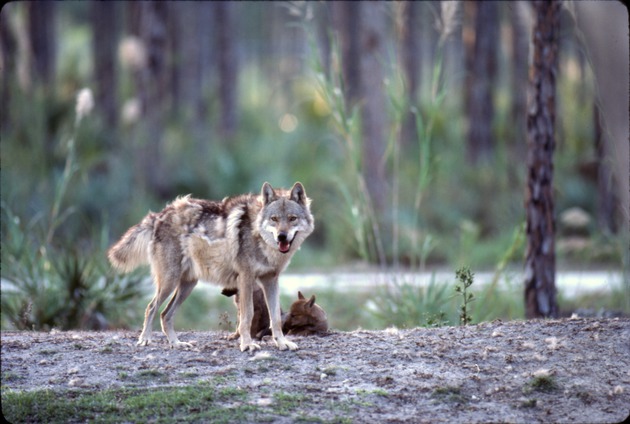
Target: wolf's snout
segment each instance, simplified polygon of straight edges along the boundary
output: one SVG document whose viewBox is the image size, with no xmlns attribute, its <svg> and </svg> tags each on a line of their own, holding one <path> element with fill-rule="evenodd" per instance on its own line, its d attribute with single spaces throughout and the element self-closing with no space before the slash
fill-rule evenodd
<svg viewBox="0 0 630 424">
<path fill-rule="evenodd" d="M 281 253 L 286 253 L 290 250 L 291 244 L 292 243 L 288 240 L 288 236 L 286 232 L 279 232 L 277 236 L 277 240 L 279 249 Z"/>
</svg>

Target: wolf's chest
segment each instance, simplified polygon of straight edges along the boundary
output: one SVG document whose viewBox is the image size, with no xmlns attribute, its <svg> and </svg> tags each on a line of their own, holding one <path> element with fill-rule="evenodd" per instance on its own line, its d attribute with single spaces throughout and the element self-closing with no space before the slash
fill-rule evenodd
<svg viewBox="0 0 630 424">
<path fill-rule="evenodd" d="M 255 279 L 266 279 L 276 277 L 288 264 L 290 255 L 281 254 L 258 244 L 251 239 L 249 243 L 234 245 L 235 240 L 226 237 L 213 239 L 202 233 L 192 233 L 182 238 L 183 261 L 182 265 L 192 273 L 193 277 L 225 287 L 236 287 L 238 274 L 246 274 Z"/>
</svg>

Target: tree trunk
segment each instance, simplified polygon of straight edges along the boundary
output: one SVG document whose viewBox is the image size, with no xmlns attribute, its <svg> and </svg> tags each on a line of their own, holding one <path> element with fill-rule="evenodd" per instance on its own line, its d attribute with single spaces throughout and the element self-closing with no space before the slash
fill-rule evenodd
<svg viewBox="0 0 630 424">
<path fill-rule="evenodd" d="M 630 124 L 628 112 L 630 108 L 630 97 L 626 94 L 630 83 L 629 63 L 628 12 L 621 2 L 585 2 L 575 2 L 578 30 L 583 34 L 582 43 L 588 53 L 596 81 L 598 106 L 601 111 L 602 126 L 605 134 L 602 145 L 605 164 L 615 178 L 617 203 L 616 218 L 619 226 L 618 231 L 623 239 L 627 240 L 630 236 L 630 171 L 629 150 Z M 630 250 L 626 248 L 623 253 L 626 266 L 630 261 Z"/>
<path fill-rule="evenodd" d="M 118 118 L 118 111 L 117 90 L 118 84 L 116 60 L 116 56 L 118 37 L 118 29 L 116 25 L 118 21 L 118 2 L 92 2 L 91 7 L 91 16 L 93 32 L 93 59 L 94 63 L 96 108 L 101 109 L 106 127 L 113 131 L 117 128 Z M 110 147 L 115 138 L 113 134 L 107 139 Z"/>
<path fill-rule="evenodd" d="M 33 57 L 34 74 L 39 81 L 43 86 L 45 90 L 49 90 L 53 85 L 55 74 L 56 42 L 55 20 L 56 2 L 46 1 L 31 1 L 26 3 L 28 9 L 29 31 L 29 35 Z"/>
<path fill-rule="evenodd" d="M 1 56 L 0 63 L 0 68 L 4 71 L 0 73 L 1 85 L 1 89 L 0 100 L 3 106 L 0 110 L 0 126 L 5 130 L 10 127 L 11 123 L 10 115 L 8 109 L 11 103 L 11 86 L 18 81 L 17 63 L 18 49 L 18 43 L 12 29 L 9 14 L 13 14 L 13 6 L 5 5 L 5 10 L 0 13 L 0 52 Z"/>
<path fill-rule="evenodd" d="M 494 150 L 493 121 L 494 117 L 493 86 L 496 81 L 496 64 L 498 40 L 499 36 L 498 3 L 491 1 L 479 1 L 474 3 L 465 3 L 464 7 L 470 8 L 475 17 L 474 41 L 468 38 L 466 49 L 467 79 L 467 95 L 466 103 L 467 121 L 468 157 L 473 163 L 477 163 L 480 159 L 489 157 Z"/>
<path fill-rule="evenodd" d="M 376 242 L 382 244 L 389 245 L 388 240 L 377 239 L 391 232 L 385 227 L 390 217 L 387 211 L 387 202 L 389 198 L 388 180 L 386 170 L 387 118 L 383 63 L 386 59 L 385 35 L 386 31 L 385 11 L 383 2 L 367 2 L 361 4 L 361 18 L 362 22 L 360 74 L 361 78 L 361 119 L 363 143 L 362 156 L 362 170 L 367 192 L 373 208 L 376 223 L 381 229 L 375 232 Z M 379 262 L 384 262 L 383 254 L 379 251 Z"/>
<path fill-rule="evenodd" d="M 204 91 L 204 48 L 210 50 L 210 43 L 213 39 L 212 33 L 205 28 L 210 26 L 203 20 L 213 16 L 206 10 L 213 5 L 207 2 L 181 2 L 172 5 L 175 23 L 171 38 L 176 45 L 174 49 L 173 84 L 173 109 L 183 121 L 195 140 L 198 153 L 207 152 L 207 129 L 205 116 Z"/>
<path fill-rule="evenodd" d="M 233 136 L 236 131 L 237 125 L 237 120 L 238 64 L 237 57 L 236 40 L 234 32 L 233 9 L 237 4 L 229 1 L 220 1 L 215 3 L 215 32 L 219 86 L 220 109 L 221 109 L 219 128 L 219 132 L 223 138 L 229 138 Z"/>
<path fill-rule="evenodd" d="M 362 6 L 361 2 L 343 1 L 332 2 L 333 12 L 333 23 L 339 35 L 344 96 L 347 101 L 348 113 L 350 113 L 351 108 L 359 101 L 361 90 L 360 84 L 361 78 L 361 54 L 360 45 L 361 23 L 362 15 L 361 17 Z"/>
<path fill-rule="evenodd" d="M 404 1 L 405 13 L 405 17 L 402 30 L 403 31 L 401 43 L 402 47 L 403 66 L 406 83 L 406 88 L 409 98 L 409 107 L 417 107 L 417 96 L 419 84 L 421 77 L 420 71 L 421 67 L 420 60 L 421 56 L 420 45 L 418 20 L 420 16 L 419 11 L 421 4 L 415 1 Z M 409 146 L 417 142 L 416 116 L 410 111 L 405 115 L 402 131 L 401 141 L 404 146 Z"/>
<path fill-rule="evenodd" d="M 140 101 L 143 117 L 143 126 L 145 130 L 141 139 L 138 153 L 140 165 L 138 169 L 141 179 L 149 191 L 163 198 L 168 197 L 165 177 L 166 171 L 163 167 L 162 140 L 166 108 L 166 97 L 169 93 L 169 75 L 167 67 L 168 47 L 167 43 L 168 25 L 167 15 L 169 3 L 165 2 L 129 2 L 128 6 L 130 14 L 130 20 L 131 32 L 141 39 L 146 50 L 147 65 L 134 71 L 134 77 L 137 95 Z"/>
<path fill-rule="evenodd" d="M 616 212 L 619 208 L 617 196 L 616 197 L 617 190 L 615 178 L 611 165 L 606 157 L 605 146 L 605 133 L 603 129 L 600 116 L 601 112 L 599 107 L 595 101 L 593 108 L 594 132 L 594 138 L 597 169 L 598 204 L 597 211 L 597 219 L 599 227 L 604 233 L 613 234 L 617 233 L 618 229 L 616 218 Z"/>
<path fill-rule="evenodd" d="M 319 6 L 314 8 L 315 12 L 315 17 L 317 24 L 317 39 L 318 49 L 321 53 L 320 60 L 322 65 L 322 69 L 328 80 L 331 76 L 331 48 L 329 28 L 332 26 L 331 8 L 326 4 L 320 4 Z"/>
<path fill-rule="evenodd" d="M 529 7 L 526 3 L 520 0 L 511 4 L 509 8 L 512 34 L 512 74 L 511 83 L 512 91 L 511 117 L 513 128 L 512 150 L 514 153 L 514 158 L 521 158 L 525 156 L 526 152 L 526 114 L 527 102 L 526 93 L 528 78 L 528 69 L 527 65 L 529 46 L 528 37 L 528 30 L 524 21 L 524 8 Z"/>
<path fill-rule="evenodd" d="M 533 33 L 533 60 L 530 71 L 530 88 L 532 95 L 528 107 L 527 125 L 528 141 L 528 152 L 527 156 L 528 178 L 525 198 L 527 243 L 525 270 L 525 309 L 527 318 L 548 317 L 558 317 L 555 281 L 555 224 L 553 194 L 553 154 L 555 146 L 555 109 L 556 79 L 558 68 L 558 40 L 561 2 L 552 0 L 534 2 L 536 21 Z"/>
</svg>

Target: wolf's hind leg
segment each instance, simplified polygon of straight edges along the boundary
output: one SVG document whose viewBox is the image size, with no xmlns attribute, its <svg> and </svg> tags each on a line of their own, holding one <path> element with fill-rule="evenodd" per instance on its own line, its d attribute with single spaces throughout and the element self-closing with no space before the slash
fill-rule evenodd
<svg viewBox="0 0 630 424">
<path fill-rule="evenodd" d="M 166 299 L 174 290 L 174 285 L 166 283 L 165 285 L 160 284 L 161 278 L 156 277 L 156 293 L 151 301 L 148 305 L 145 312 L 145 318 L 142 332 L 137 343 L 139 346 L 146 346 L 151 342 L 152 324 L 156 313 L 159 308 Z"/>
<path fill-rule="evenodd" d="M 167 337 L 172 348 L 173 347 L 181 347 L 188 348 L 192 347 L 192 344 L 179 341 L 174 329 L 174 315 L 179 307 L 190 294 L 197 283 L 197 280 L 187 280 L 182 278 L 173 296 L 164 310 L 161 314 L 161 319 L 162 331 Z"/>
</svg>

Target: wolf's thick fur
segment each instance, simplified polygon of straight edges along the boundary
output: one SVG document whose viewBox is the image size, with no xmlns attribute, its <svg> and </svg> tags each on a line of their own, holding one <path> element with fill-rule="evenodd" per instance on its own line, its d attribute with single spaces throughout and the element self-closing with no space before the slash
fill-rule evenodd
<svg viewBox="0 0 630 424">
<path fill-rule="evenodd" d="M 253 293 L 257 284 L 262 288 L 269 313 L 272 336 L 279 349 L 297 349 L 297 345 L 287 340 L 283 335 L 279 300 L 278 277 L 307 236 L 314 230 L 314 220 L 310 210 L 310 202 L 301 183 L 297 182 L 291 190 L 275 190 L 267 183 L 263 184 L 260 195 L 249 194 L 227 198 L 219 202 L 192 198 L 188 196 L 179 198 L 157 213 L 150 213 L 138 224 L 130 228 L 109 251 L 108 256 L 113 266 L 124 273 L 144 264 L 150 264 L 157 292 L 146 309 L 144 327 L 137 344 L 146 345 L 151 342 L 151 326 L 157 310 L 167 297 L 174 293 L 161 315 L 162 329 L 172 346 L 191 346 L 179 341 L 173 328 L 173 320 L 176 310 L 192 291 L 198 280 L 208 281 L 229 289 L 237 289 L 239 293 L 239 331 L 242 336 L 240 346 L 242 351 L 260 349 L 259 345 L 253 343 L 250 332 L 253 315 Z"/>
</svg>

